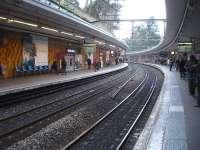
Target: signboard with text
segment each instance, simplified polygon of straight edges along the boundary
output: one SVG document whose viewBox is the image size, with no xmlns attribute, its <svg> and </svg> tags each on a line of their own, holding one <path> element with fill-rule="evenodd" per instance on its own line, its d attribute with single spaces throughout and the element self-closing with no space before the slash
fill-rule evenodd
<svg viewBox="0 0 200 150">
<path fill-rule="evenodd" d="M 96 44 L 84 44 L 83 48 L 84 46 L 84 51 L 89 54 L 91 54 L 95 52 L 96 52 Z"/>
<path fill-rule="evenodd" d="M 182 45 L 178 45 L 178 47 L 177 51 L 180 52 L 187 53 L 192 52 L 192 44 L 187 45 L 189 44 L 180 44 Z"/>
</svg>

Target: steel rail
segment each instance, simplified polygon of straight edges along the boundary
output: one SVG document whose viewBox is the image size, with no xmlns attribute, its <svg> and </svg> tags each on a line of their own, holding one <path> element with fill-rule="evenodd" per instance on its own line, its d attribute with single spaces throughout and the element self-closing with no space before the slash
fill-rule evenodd
<svg viewBox="0 0 200 150">
<path fill-rule="evenodd" d="M 155 84 L 152 84 L 150 91 L 151 91 L 144 105 L 140 111 L 137 117 L 129 129 L 124 137 L 121 141 L 116 149 L 116 150 L 120 150 L 127 139 L 131 132 L 134 128 L 141 117 L 145 109 L 150 101 L 151 98 L 155 90 L 157 84 L 158 78 L 157 80 L 157 75 L 154 83 Z"/>
<path fill-rule="evenodd" d="M 122 89 L 128 84 L 128 82 L 134 78 L 134 75 L 133 77 L 126 81 L 122 86 L 118 87 L 118 88 L 115 93 L 111 96 L 113 100 L 116 96 L 117 96 Z"/>
<path fill-rule="evenodd" d="M 122 104 L 126 102 L 127 99 L 138 91 L 139 89 L 144 83 L 148 76 L 148 74 L 146 73 L 144 78 L 138 86 L 125 98 L 111 110 L 107 113 L 100 119 L 96 122 L 89 127 L 91 128 L 89 128 L 83 132 L 73 140 L 67 144 L 63 149 L 62 147 L 62 150 L 66 150 L 67 149 L 73 145 L 77 142 L 88 133 L 93 129 L 105 119 L 121 106 Z"/>
<path fill-rule="evenodd" d="M 96 93 L 85 98 L 79 102 L 75 103 L 71 105 L 61 109 L 55 112 L 52 112 L 45 116 L 41 117 L 41 118 L 34 121 L 30 123 L 27 123 L 27 125 L 25 125 L 16 129 L 9 131 L 4 134 L 0 135 L 0 138 L 4 138 L 4 136 L 7 136 L 15 132 L 19 131 L 32 125 L 33 124 L 34 124 L 43 120 L 58 113 L 62 111 L 70 108 L 77 105 L 82 103 L 88 100 L 89 98 L 102 93 L 106 91 L 108 91 L 108 89 L 103 90 L 105 91 L 101 91 L 97 93 Z M 113 86 L 110 86 L 110 88 L 113 88 Z M 135 72 L 134 77 L 136 74 Z"/>
<path fill-rule="evenodd" d="M 56 92 L 61 91 L 65 89 L 73 87 L 78 87 L 76 86 L 82 85 L 91 81 L 98 79 L 107 78 L 105 77 L 110 76 L 116 73 L 123 71 L 124 69 L 120 70 L 118 70 L 111 73 L 107 73 L 103 75 L 99 75 L 94 77 L 90 77 L 85 79 L 82 79 L 69 82 L 52 85 L 48 85 L 44 87 L 40 87 L 35 89 L 28 90 L 24 92 L 25 91 L 21 92 L 13 93 L 5 95 L 0 96 L 0 107 L 7 106 L 5 105 L 13 104 L 25 101 L 42 96 L 49 95 L 47 94 L 52 94 Z M 75 84 L 70 85 L 71 82 Z M 78 82 L 78 81 L 81 83 L 75 83 Z M 18 99 L 21 98 L 20 100 Z"/>
<path fill-rule="evenodd" d="M 0 118 L 0 122 L 5 121 L 5 120 L 13 118 L 23 114 L 26 113 L 33 111 L 46 106 L 51 105 L 60 101 L 64 100 L 68 98 L 70 98 L 83 93 L 87 93 L 85 94 L 91 93 L 91 90 L 95 90 L 93 88 L 95 87 L 90 87 L 90 88 L 79 91 L 73 94 L 60 99 L 58 99 L 52 102 L 45 104 L 39 106 L 34 108 L 27 111 L 21 112 L 11 116 L 1 119 Z M 117 79 L 113 78 L 112 80 L 106 81 L 103 82 L 98 85 L 99 87 L 100 90 L 100 86 L 107 82 L 114 82 L 112 81 Z M 89 91 L 88 92 L 88 93 L 85 92 Z"/>
</svg>

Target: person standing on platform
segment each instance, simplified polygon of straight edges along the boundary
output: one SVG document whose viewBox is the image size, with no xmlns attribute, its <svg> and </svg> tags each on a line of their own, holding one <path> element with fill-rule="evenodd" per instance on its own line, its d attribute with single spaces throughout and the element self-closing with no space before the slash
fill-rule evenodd
<svg viewBox="0 0 200 150">
<path fill-rule="evenodd" d="M 61 62 L 62 72 L 65 73 L 66 73 L 66 62 L 64 58 L 63 58 Z"/>
<path fill-rule="evenodd" d="M 194 96 L 195 95 L 196 83 L 196 72 L 197 60 L 195 56 L 193 55 L 191 55 L 189 60 L 186 64 L 185 67 L 188 73 L 188 86 L 190 95 Z"/>
<path fill-rule="evenodd" d="M 196 107 L 200 107 L 200 60 L 198 60 L 198 63 L 196 67 L 196 80 L 197 94 L 197 102 L 195 106 Z"/>
<path fill-rule="evenodd" d="M 183 56 L 182 55 L 179 63 L 179 67 L 180 77 L 181 79 L 185 79 L 185 75 L 186 69 L 185 71 L 186 58 Z"/>
<path fill-rule="evenodd" d="M 179 69 L 180 63 L 180 58 L 177 58 L 175 62 L 175 67 L 176 71 L 179 71 L 180 67 Z"/>
<path fill-rule="evenodd" d="M 0 64 L 0 77 L 3 73 L 3 71 L 1 63 Z"/>
<path fill-rule="evenodd" d="M 101 67 L 101 63 L 100 59 L 97 59 L 97 69 L 98 71 Z"/>
<path fill-rule="evenodd" d="M 95 58 L 93 62 L 93 65 L 96 73 L 97 70 L 97 59 Z"/>
<path fill-rule="evenodd" d="M 118 57 L 116 57 L 115 59 L 115 63 L 117 66 L 118 62 Z"/>
<path fill-rule="evenodd" d="M 169 63 L 169 67 L 170 71 L 171 71 L 174 64 L 174 60 L 171 58 Z"/>
<path fill-rule="evenodd" d="M 57 68 L 58 70 L 57 65 L 56 61 L 54 61 L 51 67 L 51 71 L 57 73 Z"/>
<path fill-rule="evenodd" d="M 167 62 L 167 66 L 171 65 L 170 64 L 170 59 L 168 57 Z M 158 63 L 158 60 L 157 61 Z"/>
<path fill-rule="evenodd" d="M 87 59 L 88 69 L 92 68 L 91 67 L 91 59 L 89 58 Z"/>
</svg>

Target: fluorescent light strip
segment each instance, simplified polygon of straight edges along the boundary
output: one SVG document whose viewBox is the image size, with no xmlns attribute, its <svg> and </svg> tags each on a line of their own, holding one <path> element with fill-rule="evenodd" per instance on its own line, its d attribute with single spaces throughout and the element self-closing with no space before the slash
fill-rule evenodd
<svg viewBox="0 0 200 150">
<path fill-rule="evenodd" d="M 84 36 L 76 35 L 75 36 L 75 37 L 83 39 L 86 38 Z"/>
<path fill-rule="evenodd" d="M 96 40 L 94 41 L 99 44 L 104 45 L 106 43 Z"/>
<path fill-rule="evenodd" d="M 112 45 L 108 45 L 114 48 L 116 48 L 116 46 Z"/>
<path fill-rule="evenodd" d="M 43 29 L 55 32 L 58 32 L 58 30 L 46 27 L 40 27 Z"/>
<path fill-rule="evenodd" d="M 71 33 L 65 32 L 61 32 L 61 34 L 70 35 L 68 36 L 73 36 L 73 34 Z"/>
<path fill-rule="evenodd" d="M 0 19 L 5 20 L 8 18 L 2 17 L 0 15 Z"/>
<path fill-rule="evenodd" d="M 177 43 L 181 45 L 181 44 L 186 45 L 192 45 L 192 43 Z"/>
<path fill-rule="evenodd" d="M 30 23 L 17 20 L 10 20 L 10 22 L 12 22 L 26 25 L 34 27 L 39 27 L 37 26 L 39 25 Z"/>
<path fill-rule="evenodd" d="M 12 19 L 8 19 L 9 24 L 10 22 L 14 22 L 14 20 Z"/>
</svg>

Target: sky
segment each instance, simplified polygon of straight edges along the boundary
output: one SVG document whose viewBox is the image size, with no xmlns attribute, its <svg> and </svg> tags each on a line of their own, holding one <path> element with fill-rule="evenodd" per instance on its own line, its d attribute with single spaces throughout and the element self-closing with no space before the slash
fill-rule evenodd
<svg viewBox="0 0 200 150">
<path fill-rule="evenodd" d="M 86 0 L 78 0 L 79 2 L 79 6 L 82 8 L 85 6 Z"/>
<path fill-rule="evenodd" d="M 120 19 L 147 19 L 153 16 L 158 19 L 162 19 L 166 18 L 165 1 L 166 0 L 125 0 L 121 2 L 122 6 L 120 13 Z M 120 29 L 117 31 L 115 33 L 116 38 L 123 39 L 129 37 L 130 37 L 132 24 L 127 22 L 121 22 L 119 26 L 120 26 Z M 160 24 L 158 21 L 158 25 L 160 32 L 160 33 L 163 37 L 164 31 L 164 24 L 160 22 Z M 83 8 L 85 4 L 86 0 L 79 0 L 80 7 Z"/>
</svg>

